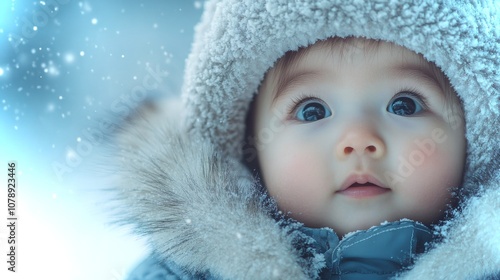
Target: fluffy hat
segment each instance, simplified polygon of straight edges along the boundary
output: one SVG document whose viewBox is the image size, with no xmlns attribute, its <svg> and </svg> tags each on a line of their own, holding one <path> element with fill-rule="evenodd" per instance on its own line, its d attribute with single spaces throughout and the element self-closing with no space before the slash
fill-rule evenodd
<svg viewBox="0 0 500 280">
<path fill-rule="evenodd" d="M 500 2 L 492 0 L 446 1 L 426 0 L 422 1 L 362 0 L 353 1 L 333 0 L 310 1 L 306 0 L 289 1 L 263 0 L 215 0 L 206 2 L 206 9 L 202 19 L 197 27 L 192 51 L 188 59 L 183 90 L 183 97 L 187 105 L 187 125 L 193 132 L 211 140 L 224 155 L 242 160 L 242 148 L 244 144 L 245 118 L 251 101 L 266 72 L 285 52 L 309 45 L 326 38 L 336 36 L 342 37 L 353 36 L 389 41 L 419 53 L 442 69 L 463 102 L 467 127 L 468 153 L 464 187 L 473 188 L 489 178 L 498 166 L 500 155 L 498 144 L 500 132 Z"/>
</svg>

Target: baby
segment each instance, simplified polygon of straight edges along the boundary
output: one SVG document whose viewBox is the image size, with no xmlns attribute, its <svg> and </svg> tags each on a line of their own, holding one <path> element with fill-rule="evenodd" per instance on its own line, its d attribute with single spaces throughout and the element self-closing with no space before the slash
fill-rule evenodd
<svg viewBox="0 0 500 280">
<path fill-rule="evenodd" d="M 281 210 L 309 227 L 329 227 L 341 236 L 353 231 L 366 229 L 386 221 L 397 221 L 405 217 L 429 225 L 442 218 L 447 205 L 452 201 L 453 189 L 461 185 L 465 159 L 466 143 L 460 102 L 446 78 L 437 67 L 412 51 L 387 42 L 353 38 L 343 39 L 333 38 L 285 55 L 267 74 L 259 90 L 253 110 L 253 129 L 258 155 L 258 160 L 264 183 L 272 197 L 276 199 Z"/>
<path fill-rule="evenodd" d="M 118 181 L 115 188 L 119 222 L 133 226 L 135 232 L 147 238 L 152 254 L 130 275 L 130 279 L 385 279 L 396 276 L 408 279 L 491 279 L 500 275 L 500 167 L 500 130 L 499 90 L 500 86 L 500 6 L 493 0 L 442 1 L 336 0 L 208 0 L 187 62 L 181 103 L 175 103 L 129 123 L 119 138 L 116 165 Z"/>
</svg>

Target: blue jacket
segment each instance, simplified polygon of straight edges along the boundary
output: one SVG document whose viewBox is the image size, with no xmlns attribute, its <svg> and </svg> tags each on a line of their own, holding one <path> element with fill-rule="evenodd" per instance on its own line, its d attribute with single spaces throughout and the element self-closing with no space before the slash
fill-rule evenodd
<svg viewBox="0 0 500 280">
<path fill-rule="evenodd" d="M 425 225 L 408 220 L 398 222 L 388 223 L 363 231 L 359 231 L 350 234 L 341 240 L 337 236 L 333 231 L 327 228 L 317 229 L 303 227 L 299 230 L 310 238 L 308 244 L 302 246 L 308 246 L 314 249 L 315 253 L 323 255 L 325 260 L 325 265 L 321 270 L 320 279 L 335 279 L 356 280 L 369 279 L 376 280 L 388 279 L 410 267 L 413 263 L 416 256 L 424 252 L 426 245 L 433 239 L 430 231 Z M 172 262 L 166 261 L 162 262 L 154 256 L 150 256 L 134 269 L 128 280 L 201 279 L 221 279 L 207 272 L 195 274 L 190 273 Z"/>
</svg>

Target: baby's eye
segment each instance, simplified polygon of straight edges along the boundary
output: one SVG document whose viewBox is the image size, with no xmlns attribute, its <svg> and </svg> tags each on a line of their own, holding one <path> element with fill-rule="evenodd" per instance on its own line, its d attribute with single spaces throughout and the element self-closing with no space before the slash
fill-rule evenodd
<svg viewBox="0 0 500 280">
<path fill-rule="evenodd" d="M 410 92 L 405 92 L 400 94 L 399 94 L 390 101 L 388 106 L 387 111 L 394 114 L 402 116 L 410 116 L 419 113 L 425 109 L 425 103 L 420 95 Z"/>
<path fill-rule="evenodd" d="M 300 121 L 311 122 L 317 121 L 327 117 L 331 116 L 331 111 L 327 105 L 323 101 L 316 99 L 307 99 L 299 103 L 295 111 L 295 118 Z"/>
</svg>

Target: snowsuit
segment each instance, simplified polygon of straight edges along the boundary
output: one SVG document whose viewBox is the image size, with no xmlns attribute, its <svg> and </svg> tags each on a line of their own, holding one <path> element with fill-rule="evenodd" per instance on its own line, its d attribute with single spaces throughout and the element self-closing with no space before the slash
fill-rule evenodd
<svg viewBox="0 0 500 280">
<path fill-rule="evenodd" d="M 309 279 L 384 279 L 394 276 L 404 279 L 493 279 L 500 276 L 500 145 L 500 2 L 492 0 L 437 1 L 433 0 L 370 1 L 320 0 L 208 0 L 201 21 L 197 27 L 191 53 L 187 62 L 181 105 L 158 109 L 130 122 L 118 137 L 118 180 L 115 187 L 120 221 L 134 226 L 136 232 L 149 240 L 153 255 L 133 272 L 130 279 Z M 266 72 L 284 53 L 333 36 L 355 36 L 392 42 L 421 54 L 444 72 L 463 103 L 466 124 L 467 156 L 460 204 L 449 219 L 431 231 L 424 226 L 407 220 L 386 224 L 356 233 L 341 241 L 329 229 L 310 229 L 278 213 L 275 203 L 261 191 L 260 185 L 245 165 L 245 118 L 251 101 Z M 375 241 L 361 244 L 360 250 L 351 244 L 358 244 L 357 239 Z M 396 238 L 402 238 L 401 245 L 397 245 Z M 403 231 L 396 235 L 392 229 Z"/>
<path fill-rule="evenodd" d="M 426 243 L 432 240 L 431 231 L 424 225 L 407 220 L 377 226 L 365 231 L 358 231 L 340 241 L 338 237 L 330 228 L 301 228 L 300 230 L 304 235 L 313 238 L 306 241 L 308 245 L 314 249 L 315 254 L 323 254 L 325 266 L 319 270 L 319 278 L 324 279 L 341 279 L 360 280 L 364 279 L 379 280 L 388 279 L 412 264 L 415 256 L 424 252 Z M 139 265 L 127 279 L 132 280 L 137 280 L 141 279 L 156 280 L 172 278 L 177 279 L 220 279 L 216 276 L 212 275 L 208 272 L 204 273 L 190 274 L 174 263 L 170 262 L 161 263 L 156 256 L 152 256 Z M 277 275 L 277 278 L 294 279 L 294 275 Z"/>
</svg>

